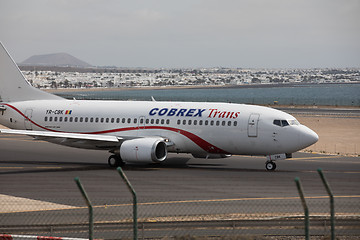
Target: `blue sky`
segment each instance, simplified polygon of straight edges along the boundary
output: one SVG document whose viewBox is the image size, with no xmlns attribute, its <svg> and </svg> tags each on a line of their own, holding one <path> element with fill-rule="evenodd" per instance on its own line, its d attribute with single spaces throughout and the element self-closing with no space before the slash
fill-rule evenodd
<svg viewBox="0 0 360 240">
<path fill-rule="evenodd" d="M 288 68 L 345 67 L 360 67 L 360 0 L 245 0 L 224 0 L 220 1 L 208 0 L 177 1 L 165 0 L 128 1 L 114 0 L 99 1 L 91 0 L 10 0 L 0 0 L 0 39 L 18 63 L 33 55 L 66 52 L 93 65 L 113 65 L 121 67 L 147 67 L 151 68 L 196 67 Z"/>
</svg>

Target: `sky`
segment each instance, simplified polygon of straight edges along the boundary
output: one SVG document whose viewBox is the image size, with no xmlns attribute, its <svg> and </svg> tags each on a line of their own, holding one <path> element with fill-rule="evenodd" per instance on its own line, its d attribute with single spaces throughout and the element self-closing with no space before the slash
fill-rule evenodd
<svg viewBox="0 0 360 240">
<path fill-rule="evenodd" d="M 360 0 L 183 0 L 179 1 L 167 0 L 38 0 L 0 0 L 0 39 L 16 62 L 21 62 L 33 55 L 65 52 L 96 66 L 140 67 L 155 68 L 191 68 L 214 67 L 258 68 L 327 68 L 360 67 Z"/>
</svg>

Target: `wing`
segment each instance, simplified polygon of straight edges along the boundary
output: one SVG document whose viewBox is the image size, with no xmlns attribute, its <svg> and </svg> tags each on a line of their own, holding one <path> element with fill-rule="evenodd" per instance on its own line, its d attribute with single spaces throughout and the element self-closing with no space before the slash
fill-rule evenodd
<svg viewBox="0 0 360 240">
<path fill-rule="evenodd" d="M 80 148 L 93 149 L 97 149 L 110 150 L 120 146 L 124 139 L 120 137 L 102 134 L 87 134 L 73 133 L 59 132 L 37 131 L 18 130 L 6 129 L 0 129 L 0 132 L 10 134 L 26 135 L 34 137 L 37 140 L 42 140 L 62 145 Z"/>
</svg>

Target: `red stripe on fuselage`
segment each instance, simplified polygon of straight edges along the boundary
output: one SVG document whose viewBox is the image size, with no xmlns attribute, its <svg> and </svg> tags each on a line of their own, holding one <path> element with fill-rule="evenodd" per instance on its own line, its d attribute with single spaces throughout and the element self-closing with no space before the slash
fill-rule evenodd
<svg viewBox="0 0 360 240">
<path fill-rule="evenodd" d="M 46 128 L 36 123 L 30 119 L 28 117 L 15 107 L 9 104 L 3 104 L 7 106 L 8 106 L 17 112 L 27 120 L 29 121 L 36 126 L 45 130 L 53 132 L 62 132 L 64 131 L 59 131 Z"/>
<path fill-rule="evenodd" d="M 229 154 L 229 153 L 213 145 L 205 140 L 194 134 L 190 132 L 183 130 L 175 128 L 163 126 L 142 126 L 141 128 L 137 127 L 129 127 L 114 129 L 92 132 L 73 132 L 71 133 L 90 134 L 102 134 L 120 132 L 138 130 L 142 129 L 165 130 L 175 132 L 182 135 L 186 137 L 192 141 L 197 145 L 207 152 L 209 153 L 224 154 Z M 26 119 L 36 126 L 42 129 L 53 132 L 66 132 L 64 131 L 59 131 L 51 129 L 49 129 L 40 125 L 36 123 L 26 116 L 20 110 L 13 106 L 9 104 L 3 104 L 11 108 L 17 112 Z"/>
</svg>

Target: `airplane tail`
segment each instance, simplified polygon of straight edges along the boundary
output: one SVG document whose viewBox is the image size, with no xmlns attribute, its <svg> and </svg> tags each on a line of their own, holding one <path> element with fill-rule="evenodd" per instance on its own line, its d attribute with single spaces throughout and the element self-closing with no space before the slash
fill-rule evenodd
<svg viewBox="0 0 360 240">
<path fill-rule="evenodd" d="M 62 99 L 62 98 L 52 94 L 44 92 L 34 87 L 27 81 L 14 61 L 1 42 L 0 43 L 0 102 L 14 102 L 32 100 L 51 100 Z"/>
</svg>

